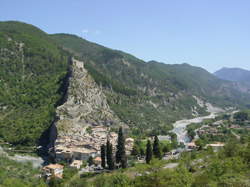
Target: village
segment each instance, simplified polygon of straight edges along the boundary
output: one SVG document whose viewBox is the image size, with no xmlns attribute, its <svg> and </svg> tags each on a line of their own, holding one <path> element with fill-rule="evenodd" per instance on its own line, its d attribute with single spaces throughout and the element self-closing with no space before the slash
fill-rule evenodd
<svg viewBox="0 0 250 187">
<path fill-rule="evenodd" d="M 109 127 L 103 126 L 93 126 L 84 132 L 82 136 L 73 137 L 65 136 L 61 136 L 57 137 L 54 148 L 51 154 L 55 159 L 56 164 L 50 164 L 42 168 L 42 177 L 49 180 L 52 175 L 58 178 L 63 178 L 63 170 L 64 166 L 58 163 L 62 162 L 67 164 L 68 166 L 73 168 L 80 169 L 85 172 L 92 172 L 90 171 L 105 169 L 101 167 L 101 145 L 105 145 L 108 139 L 113 146 L 113 152 L 115 153 L 116 149 L 118 134 L 115 132 L 110 132 Z M 134 142 L 134 138 L 125 138 L 125 145 L 126 155 L 130 155 L 133 148 Z M 83 164 L 87 162 L 90 157 L 93 159 L 93 163 L 92 167 L 87 166 L 83 169 Z"/>
<path fill-rule="evenodd" d="M 107 171 L 106 163 L 102 166 L 101 146 L 106 145 L 107 141 L 112 145 L 113 158 L 117 151 L 118 135 L 114 129 L 118 129 L 118 127 L 123 127 L 128 128 L 113 112 L 109 107 L 105 94 L 103 92 L 102 87 L 98 86 L 90 76 L 84 66 L 84 63 L 72 58 L 73 63 L 67 98 L 66 102 L 57 108 L 57 114 L 58 120 L 55 122 L 54 145 L 50 148 L 49 153 L 54 160 L 51 164 L 43 167 L 41 177 L 49 180 L 53 177 L 62 179 L 65 166 L 77 169 L 79 173 L 86 173 L 91 172 L 98 173 Z M 213 137 L 223 137 L 227 131 L 224 128 L 230 129 L 231 128 L 235 129 L 239 127 L 238 125 L 232 125 L 224 126 L 225 121 L 231 119 L 221 120 L 216 119 L 210 123 L 204 124 L 194 130 L 195 137 L 184 144 L 180 141 L 174 146 L 167 147 L 167 151 L 160 150 L 164 153 L 158 158 L 165 160 L 178 159 L 182 152 L 197 150 L 202 147 L 205 148 L 212 147 L 215 152 L 224 147 L 223 139 Z M 132 155 L 134 156 L 133 161 L 136 163 L 146 163 L 147 160 L 145 152 L 146 148 L 144 144 L 144 154 L 134 153 L 135 143 L 138 140 L 125 136 L 124 141 L 125 154 L 128 159 Z M 174 143 L 170 135 L 159 135 L 157 136 L 144 138 L 144 142 L 152 142 L 156 140 L 160 142 L 166 142 L 170 144 Z M 197 139 L 204 141 L 203 146 L 196 142 Z M 158 149 L 163 149 L 163 145 L 159 145 Z M 178 135 L 178 131 L 171 131 Z M 121 165 L 115 165 L 117 169 Z M 132 160 L 126 160 L 127 163 Z M 213 117 L 212 113 L 209 117 Z M 209 118 L 204 117 L 204 120 Z M 207 141 L 204 142 L 205 137 Z"/>
</svg>

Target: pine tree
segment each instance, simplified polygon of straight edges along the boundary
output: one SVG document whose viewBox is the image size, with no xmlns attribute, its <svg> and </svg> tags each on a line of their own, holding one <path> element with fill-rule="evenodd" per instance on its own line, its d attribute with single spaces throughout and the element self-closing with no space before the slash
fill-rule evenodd
<svg viewBox="0 0 250 187">
<path fill-rule="evenodd" d="M 146 163 L 149 164 L 152 158 L 152 149 L 150 140 L 147 141 L 146 154 Z"/>
<path fill-rule="evenodd" d="M 101 165 L 104 169 L 106 165 L 106 149 L 105 145 L 101 145 Z"/>
<path fill-rule="evenodd" d="M 119 128 L 118 137 L 117 147 L 116 158 L 116 163 L 121 163 L 122 167 L 125 168 L 126 168 L 127 164 L 126 154 L 125 149 L 125 139 L 123 133 L 122 127 Z"/>
<path fill-rule="evenodd" d="M 159 142 L 159 140 L 157 136 L 154 137 L 153 150 L 153 154 L 156 158 L 161 159 L 162 158 L 161 153 Z"/>
<path fill-rule="evenodd" d="M 110 144 L 109 140 L 107 140 L 106 151 L 106 155 L 108 168 L 109 170 L 113 170 L 114 168 L 113 156 L 112 151 L 113 148 L 111 142 Z"/>
</svg>

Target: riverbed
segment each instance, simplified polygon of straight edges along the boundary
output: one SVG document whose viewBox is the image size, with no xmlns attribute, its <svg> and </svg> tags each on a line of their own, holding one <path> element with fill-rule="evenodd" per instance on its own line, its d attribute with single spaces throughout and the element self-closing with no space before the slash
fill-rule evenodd
<svg viewBox="0 0 250 187">
<path fill-rule="evenodd" d="M 217 107 L 213 107 L 210 103 L 210 105 L 208 108 L 208 112 L 210 112 L 210 115 L 205 116 L 201 117 L 191 118 L 193 119 L 187 119 L 176 121 L 173 125 L 174 128 L 173 129 L 171 132 L 175 133 L 177 135 L 177 139 L 178 143 L 184 143 L 184 145 L 185 145 L 190 142 L 190 138 L 188 137 L 186 128 L 189 124 L 196 123 L 200 123 L 207 119 L 213 119 L 221 113 L 226 111 Z M 235 110 L 230 112 L 228 110 L 227 114 L 233 114 L 237 112 L 239 112 L 239 110 Z"/>
<path fill-rule="evenodd" d="M 214 112 L 207 116 L 199 117 L 198 117 L 191 119 L 187 119 L 176 121 L 173 125 L 174 128 L 173 129 L 171 132 L 175 133 L 177 135 L 177 139 L 178 143 L 184 143 L 185 146 L 189 141 L 190 143 L 190 138 L 188 137 L 186 128 L 189 124 L 194 123 L 201 123 L 203 120 L 208 119 L 214 119 L 217 115 L 218 114 Z"/>
</svg>

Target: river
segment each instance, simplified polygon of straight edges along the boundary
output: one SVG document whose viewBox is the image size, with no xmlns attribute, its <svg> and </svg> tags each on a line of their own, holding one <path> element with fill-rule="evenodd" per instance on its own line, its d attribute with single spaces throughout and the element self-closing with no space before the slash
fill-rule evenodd
<svg viewBox="0 0 250 187">
<path fill-rule="evenodd" d="M 186 128 L 189 124 L 194 123 L 201 123 L 203 120 L 208 119 L 213 119 L 220 113 L 225 112 L 224 110 L 216 107 L 213 107 L 212 105 L 210 106 L 209 107 L 208 112 L 210 112 L 210 115 L 206 116 L 193 118 L 191 119 L 187 119 L 176 121 L 173 125 L 174 128 L 173 129 L 171 132 L 175 133 L 177 135 L 177 139 L 178 143 L 184 143 L 184 145 L 185 145 L 190 142 L 190 138 L 188 137 Z M 239 111 L 240 110 L 233 110 L 235 111 L 227 112 L 227 114 L 233 114 Z"/>
<path fill-rule="evenodd" d="M 174 128 L 173 129 L 171 132 L 175 133 L 177 135 L 177 139 L 178 143 L 184 142 L 183 143 L 186 145 L 189 141 L 190 143 L 190 138 L 188 137 L 186 128 L 189 124 L 194 123 L 201 123 L 203 120 L 208 119 L 213 119 L 215 118 L 217 114 L 216 112 L 212 112 L 210 115 L 201 117 L 197 117 L 192 119 L 187 119 L 176 121 L 173 125 Z"/>
</svg>

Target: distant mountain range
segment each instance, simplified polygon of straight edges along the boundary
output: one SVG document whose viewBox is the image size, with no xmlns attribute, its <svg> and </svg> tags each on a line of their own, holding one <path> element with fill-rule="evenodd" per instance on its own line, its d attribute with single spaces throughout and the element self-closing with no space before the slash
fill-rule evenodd
<svg viewBox="0 0 250 187">
<path fill-rule="evenodd" d="M 219 78 L 223 80 L 227 80 L 236 82 L 240 82 L 249 83 L 250 85 L 250 71 L 248 70 L 243 69 L 239 68 L 223 68 L 219 70 L 214 73 L 214 75 L 215 75 Z"/>
</svg>

